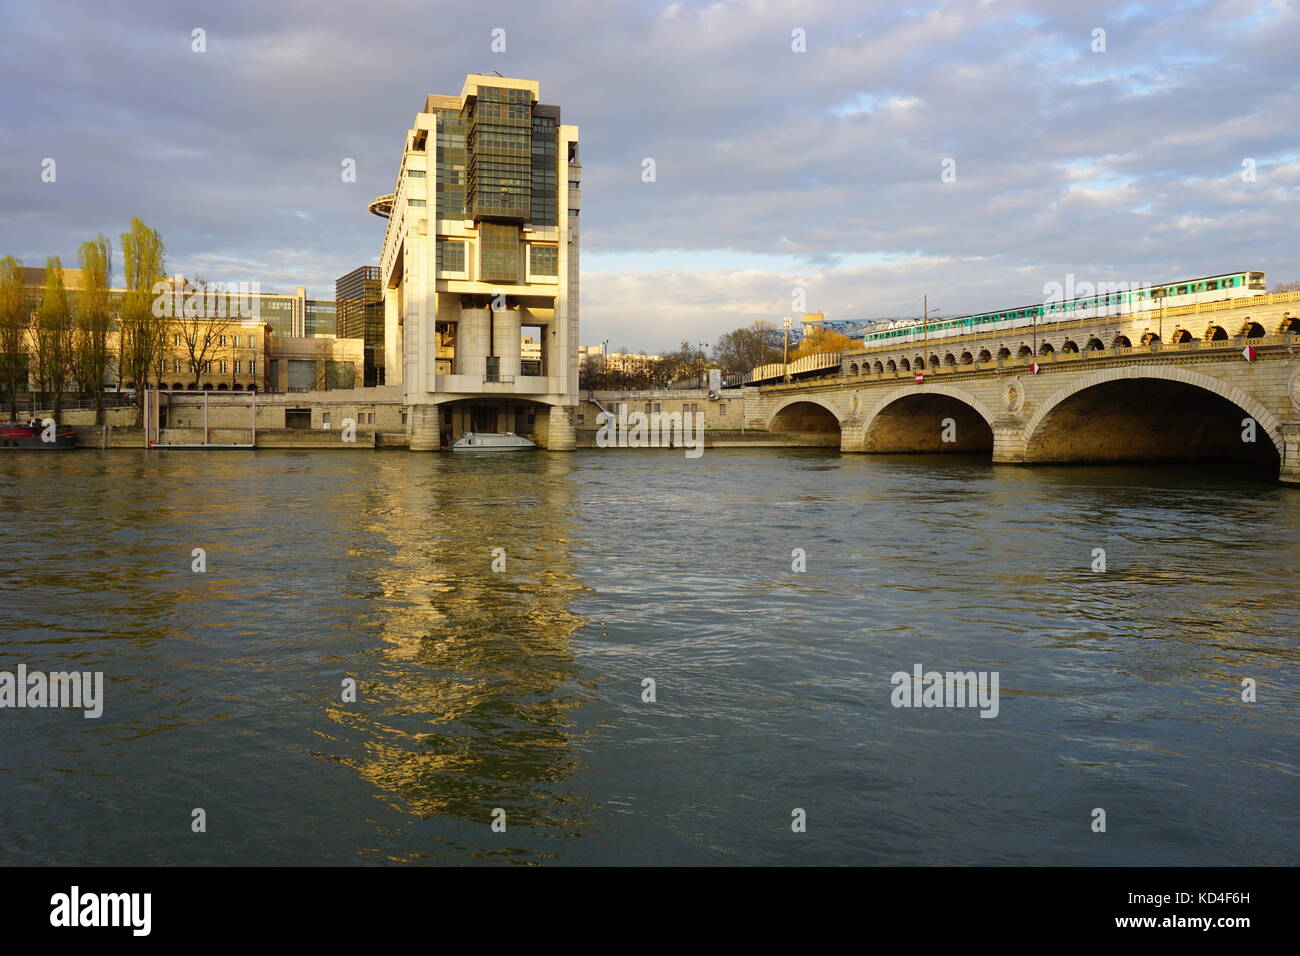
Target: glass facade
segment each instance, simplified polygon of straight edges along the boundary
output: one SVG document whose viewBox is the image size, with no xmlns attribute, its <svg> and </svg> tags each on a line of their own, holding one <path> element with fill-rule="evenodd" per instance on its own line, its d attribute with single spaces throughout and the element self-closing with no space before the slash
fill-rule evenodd
<svg viewBox="0 0 1300 956">
<path fill-rule="evenodd" d="M 501 219 L 527 221 L 531 210 L 531 155 L 532 105 L 530 91 L 483 86 L 478 88 L 478 95 L 467 102 L 464 110 L 468 123 L 466 144 L 469 156 L 467 203 L 473 219 Z"/>
<path fill-rule="evenodd" d="M 483 221 L 480 225 L 480 279 L 484 281 L 515 283 L 519 282 L 520 227 L 514 224 Z"/>
<path fill-rule="evenodd" d="M 336 301 L 324 300 L 306 300 L 305 331 L 306 336 L 310 337 L 318 335 L 336 335 L 337 323 Z"/>
<path fill-rule="evenodd" d="M 465 243 L 460 241 L 438 239 L 436 253 L 437 270 L 464 273 L 466 268 Z"/>
<path fill-rule="evenodd" d="M 558 183 L 557 162 L 558 118 L 536 114 L 532 121 L 531 166 L 531 200 L 530 221 L 536 225 L 556 225 L 558 221 Z"/>
<path fill-rule="evenodd" d="M 363 340 L 363 362 L 362 384 L 367 387 L 384 384 L 384 308 L 380 272 L 376 266 L 362 266 L 336 280 L 337 334 L 340 338 L 357 338 Z"/>
<path fill-rule="evenodd" d="M 436 160 L 436 214 L 439 219 L 466 219 L 466 122 L 458 110 L 435 110 L 437 117 Z"/>
<path fill-rule="evenodd" d="M 530 248 L 530 272 L 535 275 L 546 276 L 558 276 L 558 247 L 549 245 L 533 244 Z"/>
</svg>

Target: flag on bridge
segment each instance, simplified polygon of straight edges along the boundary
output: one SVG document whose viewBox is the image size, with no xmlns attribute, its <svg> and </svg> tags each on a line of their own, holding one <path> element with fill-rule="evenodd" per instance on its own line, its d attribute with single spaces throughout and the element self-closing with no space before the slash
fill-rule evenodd
<svg viewBox="0 0 1300 956">
<path fill-rule="evenodd" d="M 915 374 L 914 379 L 916 383 L 922 383 L 924 380 L 924 373 L 918 370 Z"/>
<path fill-rule="evenodd" d="M 1040 365 L 1036 362 L 1031 362 L 1030 370 L 1032 374 L 1037 375 L 1040 369 Z"/>
<path fill-rule="evenodd" d="M 1251 346 L 1247 345 L 1244 349 L 1242 353 L 1247 362 L 1255 360 L 1258 354 L 1256 350 Z"/>
</svg>

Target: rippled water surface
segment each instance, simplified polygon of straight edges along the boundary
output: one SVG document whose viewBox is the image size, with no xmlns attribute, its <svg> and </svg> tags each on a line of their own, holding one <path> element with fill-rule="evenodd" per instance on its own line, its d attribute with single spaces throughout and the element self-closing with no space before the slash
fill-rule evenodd
<svg viewBox="0 0 1300 956">
<path fill-rule="evenodd" d="M 1199 468 L 1017 468 L 952 457 L 841 456 L 832 450 L 709 450 L 699 461 L 662 451 L 534 453 L 493 458 L 395 452 L 10 453 L 0 460 L 0 669 L 104 671 L 107 703 L 99 721 L 65 710 L 0 710 L 0 861 L 11 863 L 799 863 L 1286 864 L 1296 853 L 1300 492 L 1253 475 Z M 1000 713 L 891 707 L 893 672 L 925 669 L 999 672 Z M 1242 678 L 1258 681 L 1258 702 L 1241 702 Z M 208 572 L 191 572 L 191 549 L 206 549 Z M 206 810 L 207 833 L 191 833 L 192 809 Z M 807 833 L 791 832 L 793 809 L 807 811 Z M 1089 829 L 1096 807 L 1107 810 L 1107 833 Z M 807 573 L 791 572 L 793 549 L 805 549 Z M 340 699 L 344 679 L 356 678 L 358 701 Z M 1108 570 L 1093 573 L 1093 549 L 1105 548 Z M 492 572 L 492 548 L 505 548 L 505 572 Z M 505 810 L 506 832 L 490 830 L 494 808 Z M 656 703 L 641 700 L 647 677 L 656 683 Z"/>
</svg>

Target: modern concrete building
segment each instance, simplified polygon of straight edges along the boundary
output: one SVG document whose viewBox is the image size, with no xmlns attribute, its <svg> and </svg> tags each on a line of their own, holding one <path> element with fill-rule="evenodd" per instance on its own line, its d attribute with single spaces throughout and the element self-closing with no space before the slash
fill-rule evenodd
<svg viewBox="0 0 1300 956">
<path fill-rule="evenodd" d="M 560 123 L 560 108 L 541 104 L 536 81 L 477 74 L 468 75 L 459 96 L 429 95 L 405 139 L 395 190 L 371 203 L 371 211 L 388 219 L 379 270 L 385 305 L 384 378 L 389 385 L 400 384 L 407 406 L 411 449 L 430 450 L 467 431 L 521 433 L 556 451 L 573 448 L 578 372 L 578 272 L 580 181 L 577 128 Z M 522 338 L 532 338 L 538 351 L 525 362 L 520 351 Z"/>
</svg>

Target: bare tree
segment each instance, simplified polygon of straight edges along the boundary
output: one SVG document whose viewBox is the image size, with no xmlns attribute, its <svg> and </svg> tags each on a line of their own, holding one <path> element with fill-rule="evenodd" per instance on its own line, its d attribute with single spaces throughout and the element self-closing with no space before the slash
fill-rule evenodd
<svg viewBox="0 0 1300 956">
<path fill-rule="evenodd" d="M 741 328 L 721 335 L 713 348 L 713 360 L 728 374 L 744 374 L 759 366 L 782 361 L 782 350 L 773 345 L 773 334 L 777 331 L 773 325 L 760 320 L 747 328 Z"/>
<path fill-rule="evenodd" d="M 104 424 L 104 382 L 110 359 L 109 336 L 111 321 L 109 298 L 112 271 L 111 260 L 112 254 L 110 241 L 101 232 L 96 239 L 84 242 L 79 249 L 78 259 L 83 278 L 83 285 L 77 296 L 77 311 L 75 361 L 75 373 L 83 392 L 91 392 L 95 405 L 95 424 Z"/>
<path fill-rule="evenodd" d="M 1273 292 L 1283 292 L 1300 291 L 1300 281 L 1286 281 L 1284 282 L 1275 282 L 1273 288 Z"/>
<path fill-rule="evenodd" d="M 120 372 L 141 391 L 147 388 L 151 372 L 155 371 L 165 352 L 165 338 L 170 320 L 167 316 L 162 296 L 167 294 L 162 284 L 165 278 L 165 258 L 163 242 L 158 232 L 149 228 L 139 218 L 132 218 L 129 232 L 121 234 L 126 290 L 122 305 L 120 324 Z M 143 426 L 143 402 L 137 402 L 136 427 Z"/>
<path fill-rule="evenodd" d="M 11 420 L 17 420 L 17 394 L 19 383 L 26 385 L 28 373 L 27 337 L 30 324 L 30 312 L 26 305 L 21 261 L 12 256 L 5 256 L 0 262 L 0 378 L 3 382 Z"/>
<path fill-rule="evenodd" d="M 196 389 L 204 371 L 226 345 L 227 336 L 239 326 L 240 318 L 238 314 L 232 316 L 227 314 L 225 294 L 220 288 L 204 279 L 196 277 L 185 284 L 183 304 L 175 312 L 170 328 L 174 346 L 178 344 L 184 353 L 187 366 Z"/>
</svg>

